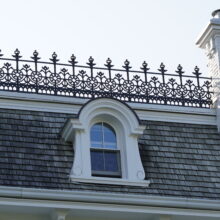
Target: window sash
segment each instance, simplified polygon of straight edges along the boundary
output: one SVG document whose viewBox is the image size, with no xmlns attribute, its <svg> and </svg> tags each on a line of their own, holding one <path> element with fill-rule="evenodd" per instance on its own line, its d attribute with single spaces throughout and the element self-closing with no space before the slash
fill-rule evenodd
<svg viewBox="0 0 220 220">
<path fill-rule="evenodd" d="M 90 134 L 91 148 L 100 148 L 117 149 L 117 141 L 116 134 L 114 130 L 109 124 L 102 122 L 101 122 L 92 126 L 91 131 L 90 129 Z M 105 130 L 106 128 L 110 130 L 114 136 L 112 141 L 108 140 L 107 136 L 106 136 L 107 134 Z M 92 132 L 95 137 L 97 134 L 100 140 L 94 140 L 92 136 Z M 93 127 L 97 125 L 101 126 L 102 127 L 98 130 Z"/>
<path fill-rule="evenodd" d="M 91 172 L 92 170 L 92 175 L 94 176 L 111 177 L 121 177 L 121 168 L 120 155 L 120 151 L 117 149 L 105 149 L 95 148 L 91 148 L 91 159 L 92 157 L 92 152 L 102 152 L 103 154 L 104 166 L 104 170 L 93 170 L 92 168 Z M 105 156 L 104 154 L 109 152 L 117 154 L 116 155 L 116 157 L 118 169 L 117 171 L 111 171 L 105 170 Z M 91 167 L 92 165 L 92 159 L 91 161 Z"/>
</svg>

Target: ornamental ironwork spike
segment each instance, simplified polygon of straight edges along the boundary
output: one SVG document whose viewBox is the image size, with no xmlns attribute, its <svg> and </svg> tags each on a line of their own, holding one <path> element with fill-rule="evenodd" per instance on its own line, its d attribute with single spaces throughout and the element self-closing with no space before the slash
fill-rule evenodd
<svg viewBox="0 0 220 220">
<path fill-rule="evenodd" d="M 167 72 L 166 68 L 165 70 L 165 65 L 163 63 L 163 61 L 160 65 L 160 69 L 157 70 L 163 73 Z"/>
<path fill-rule="evenodd" d="M 14 55 L 11 56 L 13 57 L 18 60 L 18 59 L 22 57 L 20 54 L 20 52 L 17 48 L 14 52 Z"/>
<path fill-rule="evenodd" d="M 178 76 L 182 76 L 184 72 L 183 69 L 183 67 L 179 64 L 176 71 L 174 71 L 180 75 Z"/>
<path fill-rule="evenodd" d="M 125 68 L 127 71 L 133 67 L 129 66 L 130 64 L 130 62 L 126 59 L 124 63 L 124 66 L 121 67 Z"/>
<path fill-rule="evenodd" d="M 76 57 L 73 53 L 70 58 L 69 64 L 70 62 L 73 66 L 74 65 L 78 63 L 76 60 Z"/>
<path fill-rule="evenodd" d="M 106 61 L 106 64 L 103 64 L 109 69 L 110 69 L 115 65 L 110 64 L 112 63 L 112 61 L 109 57 Z"/>
<path fill-rule="evenodd" d="M 197 77 L 203 73 L 198 72 L 200 71 L 200 70 L 198 66 L 195 66 L 193 74 L 197 76 Z"/>
<path fill-rule="evenodd" d="M 54 63 L 56 63 L 60 60 L 58 59 L 57 58 L 57 54 L 54 52 L 53 51 L 52 58 L 49 59 Z"/>
<path fill-rule="evenodd" d="M 145 72 L 146 72 L 151 69 L 149 67 L 148 69 L 148 65 L 145 60 L 142 64 L 142 66 L 143 67 L 139 68 Z"/>
<path fill-rule="evenodd" d="M 35 61 L 37 61 L 42 58 L 38 57 L 39 53 L 35 50 L 33 53 L 33 56 L 30 58 L 34 60 Z"/>
<path fill-rule="evenodd" d="M 2 55 L 4 54 L 1 54 L 2 51 L 0 49 L 0 57 L 4 56 Z"/>
<path fill-rule="evenodd" d="M 91 68 L 97 64 L 94 63 L 94 59 L 91 55 L 89 59 L 88 60 L 87 66 L 88 64 Z"/>
<path fill-rule="evenodd" d="M 199 76 L 202 74 L 198 71 L 201 70 L 197 67 L 199 66 L 195 66 L 193 74 L 196 76 L 197 80 L 197 86 L 200 87 L 200 81 L 199 83 L 200 79 Z"/>
</svg>

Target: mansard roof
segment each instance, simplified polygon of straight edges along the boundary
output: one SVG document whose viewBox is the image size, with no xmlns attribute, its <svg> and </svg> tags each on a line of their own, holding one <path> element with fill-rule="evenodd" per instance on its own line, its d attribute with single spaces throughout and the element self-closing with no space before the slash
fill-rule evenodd
<svg viewBox="0 0 220 220">
<path fill-rule="evenodd" d="M 146 174 L 146 179 L 149 179 L 151 183 L 149 187 L 120 186 L 79 183 L 70 181 L 69 176 L 72 165 L 74 155 L 72 144 L 66 143 L 60 138 L 59 133 L 66 120 L 71 117 L 75 117 L 75 114 L 45 112 L 22 110 L 0 109 L 0 149 L 1 153 L 0 162 L 0 185 L 5 186 L 63 190 L 92 191 L 136 194 L 180 197 L 189 198 L 195 198 L 220 199 L 220 138 L 216 126 L 184 123 L 166 122 L 143 120 L 142 122 L 146 127 L 144 133 L 139 139 L 139 144 L 142 162 L 143 162 Z"/>
</svg>

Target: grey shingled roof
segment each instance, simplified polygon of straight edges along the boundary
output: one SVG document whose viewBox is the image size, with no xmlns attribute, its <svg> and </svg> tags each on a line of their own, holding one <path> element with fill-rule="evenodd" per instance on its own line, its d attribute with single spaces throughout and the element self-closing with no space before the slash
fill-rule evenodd
<svg viewBox="0 0 220 220">
<path fill-rule="evenodd" d="M 146 172 L 146 178 L 151 180 L 151 185 L 147 188 L 122 186 L 99 185 L 76 183 L 70 182 L 68 175 L 69 175 L 73 159 L 73 152 L 72 145 L 63 142 L 59 137 L 59 133 L 67 118 L 74 117 L 74 115 L 54 113 L 36 112 L 17 110 L 0 109 L 0 185 L 53 189 L 105 191 L 127 193 L 139 193 L 148 195 L 171 196 L 198 198 L 220 199 L 220 137 L 215 126 L 207 125 L 198 125 L 148 121 L 142 121 L 146 126 L 146 130 L 139 140 L 141 156 Z"/>
</svg>

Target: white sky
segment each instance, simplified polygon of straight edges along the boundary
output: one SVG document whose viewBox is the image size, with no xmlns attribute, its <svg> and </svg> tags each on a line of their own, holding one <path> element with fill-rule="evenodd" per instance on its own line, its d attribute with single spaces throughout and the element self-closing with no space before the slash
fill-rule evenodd
<svg viewBox="0 0 220 220">
<path fill-rule="evenodd" d="M 117 68 L 121 67 L 125 59 L 129 60 L 134 69 L 138 69 L 144 60 L 148 62 L 152 71 L 158 69 L 160 62 L 164 62 L 170 72 L 174 72 L 178 64 L 181 63 L 188 74 L 192 72 L 195 65 L 199 66 L 202 72 L 207 73 L 206 64 L 206 58 L 203 51 L 195 46 L 195 41 L 197 37 L 211 18 L 211 12 L 216 9 L 220 8 L 220 0 L 0 0 L 0 12 L 1 30 L 0 39 L 2 51 L 8 58 L 17 47 L 20 50 L 24 58 L 29 58 L 36 48 L 39 52 L 43 60 L 48 60 L 53 52 L 56 51 L 61 61 L 65 63 L 73 52 L 76 56 L 80 64 L 85 64 L 88 58 L 92 55 L 99 66 L 102 66 L 106 59 L 110 57 Z"/>
</svg>

